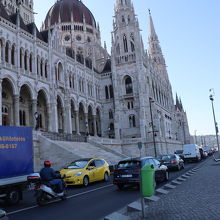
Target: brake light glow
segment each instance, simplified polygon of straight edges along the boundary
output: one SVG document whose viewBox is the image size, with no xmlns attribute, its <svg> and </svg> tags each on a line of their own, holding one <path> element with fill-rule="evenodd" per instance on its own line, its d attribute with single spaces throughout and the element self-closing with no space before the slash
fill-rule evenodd
<svg viewBox="0 0 220 220">
<path fill-rule="evenodd" d="M 40 189 L 42 187 L 39 185 L 35 185 L 35 189 Z"/>
<path fill-rule="evenodd" d="M 139 169 L 134 169 L 133 171 L 135 172 L 139 172 L 141 170 Z"/>
<path fill-rule="evenodd" d="M 170 162 L 173 164 L 176 164 L 177 162 L 178 161 L 174 160 Z"/>
</svg>

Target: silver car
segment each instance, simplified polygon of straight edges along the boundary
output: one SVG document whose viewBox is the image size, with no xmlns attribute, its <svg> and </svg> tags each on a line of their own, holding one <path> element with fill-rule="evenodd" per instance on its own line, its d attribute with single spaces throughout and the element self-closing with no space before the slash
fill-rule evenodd
<svg viewBox="0 0 220 220">
<path fill-rule="evenodd" d="M 0 219 L 3 220 L 8 220 L 8 216 L 7 218 L 6 213 L 4 210 L 0 209 Z"/>
</svg>

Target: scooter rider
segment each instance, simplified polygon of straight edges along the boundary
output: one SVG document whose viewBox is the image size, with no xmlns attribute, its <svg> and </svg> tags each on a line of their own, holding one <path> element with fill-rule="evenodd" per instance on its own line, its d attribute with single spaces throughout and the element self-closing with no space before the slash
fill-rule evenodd
<svg viewBox="0 0 220 220">
<path fill-rule="evenodd" d="M 40 174 L 42 180 L 47 182 L 52 185 L 55 185 L 58 191 L 58 193 L 59 193 L 63 192 L 64 188 L 64 185 L 62 179 L 60 179 L 60 175 L 58 172 L 58 174 L 54 171 L 55 170 L 51 168 L 51 162 L 47 160 L 45 161 L 44 162 L 44 168 L 41 169 Z"/>
</svg>

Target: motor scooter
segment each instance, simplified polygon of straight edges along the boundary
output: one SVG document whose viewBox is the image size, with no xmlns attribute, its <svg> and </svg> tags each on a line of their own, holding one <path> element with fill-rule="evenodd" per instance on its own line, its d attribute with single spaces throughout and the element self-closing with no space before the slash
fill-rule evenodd
<svg viewBox="0 0 220 220">
<path fill-rule="evenodd" d="M 66 198 L 66 192 L 65 186 L 63 191 L 63 192 L 60 193 L 56 192 L 56 188 L 48 183 L 44 181 L 42 181 L 39 173 L 33 173 L 27 177 L 29 184 L 29 189 L 32 190 L 34 189 L 35 191 L 35 195 L 37 204 L 40 206 L 42 206 L 46 204 L 52 200 L 58 199 L 65 200 Z M 65 183 L 63 181 L 64 187 L 65 185 Z"/>
</svg>

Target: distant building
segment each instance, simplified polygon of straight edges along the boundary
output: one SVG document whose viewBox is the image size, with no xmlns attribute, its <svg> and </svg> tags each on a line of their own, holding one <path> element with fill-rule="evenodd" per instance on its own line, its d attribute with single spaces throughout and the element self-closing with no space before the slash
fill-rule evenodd
<svg viewBox="0 0 220 220">
<path fill-rule="evenodd" d="M 158 153 L 169 152 L 181 147 L 183 143 L 190 143 L 190 138 L 187 117 L 182 105 L 181 100 L 177 97 L 174 104 L 172 89 L 167 72 L 166 65 L 150 12 L 149 17 L 150 24 L 149 49 L 145 50 L 140 30 L 139 23 L 131 0 L 116 0 L 115 13 L 113 24 L 111 54 L 107 53 L 106 45 L 101 46 L 101 30 L 93 15 L 87 7 L 80 0 L 58 0 L 49 11 L 42 26 L 40 32 L 34 23 L 33 0 L 0 0 L 0 93 L 0 124 L 4 125 L 27 126 L 36 126 L 35 112 L 38 118 L 38 126 L 41 131 L 98 136 L 104 138 L 113 138 L 120 141 L 122 146 L 135 149 L 138 142 L 142 142 L 148 155 L 153 154 L 155 145 Z"/>
</svg>

